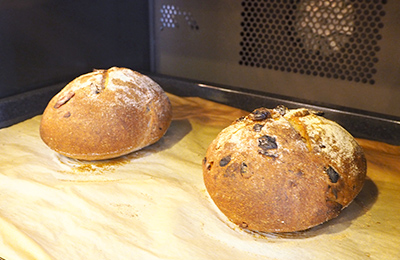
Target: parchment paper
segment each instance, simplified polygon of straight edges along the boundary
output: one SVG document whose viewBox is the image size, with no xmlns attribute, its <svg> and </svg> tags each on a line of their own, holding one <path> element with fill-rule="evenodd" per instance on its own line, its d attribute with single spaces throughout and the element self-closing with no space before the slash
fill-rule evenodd
<svg viewBox="0 0 400 260">
<path fill-rule="evenodd" d="M 243 259 L 400 259 L 400 147 L 364 140 L 358 140 L 365 150 L 368 162 L 368 178 L 362 191 L 355 201 L 334 220 L 307 231 L 282 235 L 249 233 L 238 228 L 222 215 L 207 194 L 203 181 L 201 163 L 209 144 L 221 130 L 246 112 L 198 98 L 185 98 L 169 95 L 174 108 L 174 119 L 166 135 L 157 143 L 142 150 L 117 159 L 98 162 L 77 161 L 62 156 L 49 149 L 41 140 L 39 134 L 40 116 L 0 130 L 0 257 L 8 260 L 29 259 Z"/>
</svg>

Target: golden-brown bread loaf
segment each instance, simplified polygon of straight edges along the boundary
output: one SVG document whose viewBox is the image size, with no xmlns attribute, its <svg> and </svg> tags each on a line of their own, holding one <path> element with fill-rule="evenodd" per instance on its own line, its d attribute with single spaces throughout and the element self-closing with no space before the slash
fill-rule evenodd
<svg viewBox="0 0 400 260">
<path fill-rule="evenodd" d="M 366 160 L 362 149 L 350 134 L 338 124 L 304 108 L 291 110 L 281 106 L 274 109 L 258 108 L 245 117 L 238 119 L 222 131 L 210 145 L 203 162 L 204 181 L 208 192 L 218 208 L 234 223 L 245 229 L 263 232 L 294 232 L 308 229 L 338 216 L 342 209 L 349 205 L 362 188 L 366 175 Z"/>
<path fill-rule="evenodd" d="M 40 127 L 40 134 L 43 141 L 53 150 L 68 157 L 86 160 L 98 160 L 118 157 L 140 149 L 156 142 L 165 134 L 171 122 L 172 116 L 172 110 L 170 102 L 166 94 L 158 84 L 148 77 L 139 73 L 126 68 L 113 67 L 107 70 L 96 70 L 78 77 L 68 84 L 57 94 L 50 101 L 43 114 Z"/>
</svg>

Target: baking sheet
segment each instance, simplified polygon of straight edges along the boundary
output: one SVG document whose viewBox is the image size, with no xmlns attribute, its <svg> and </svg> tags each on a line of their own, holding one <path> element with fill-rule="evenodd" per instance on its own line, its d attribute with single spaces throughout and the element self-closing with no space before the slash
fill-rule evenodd
<svg viewBox="0 0 400 260">
<path fill-rule="evenodd" d="M 221 130 L 237 118 L 248 113 L 238 109 L 197 98 L 185 98 L 169 95 L 173 106 L 174 118 L 168 132 L 159 142 L 142 150 L 117 159 L 98 162 L 77 161 L 62 156 L 49 149 L 39 138 L 40 115 L 23 122 L 0 130 L 0 257 L 8 260 L 23 259 L 230 259 L 398 259 L 400 255 L 400 147 L 366 140 L 358 140 L 365 150 L 368 163 L 368 178 L 362 191 L 352 204 L 336 219 L 307 231 L 282 235 L 249 233 L 237 228 L 222 215 L 209 197 L 203 184 L 201 163 L 209 144 Z"/>
</svg>

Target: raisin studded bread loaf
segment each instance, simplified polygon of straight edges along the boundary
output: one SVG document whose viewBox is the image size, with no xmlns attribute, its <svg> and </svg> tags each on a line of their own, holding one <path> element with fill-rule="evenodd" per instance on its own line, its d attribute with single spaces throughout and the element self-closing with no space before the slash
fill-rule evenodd
<svg viewBox="0 0 400 260">
<path fill-rule="evenodd" d="M 43 141 L 53 150 L 68 157 L 86 160 L 98 160 L 118 157 L 140 149 L 156 142 L 165 134 L 171 122 L 172 116 L 171 104 L 166 94 L 158 84 L 148 77 L 130 69 L 113 67 L 107 70 L 96 70 L 75 79 L 67 85 L 56 95 L 50 101 L 43 114 L 40 127 L 40 134 Z"/>
<path fill-rule="evenodd" d="M 291 110 L 280 106 L 274 109 L 259 108 L 247 116 L 239 119 L 223 130 L 210 145 L 203 162 L 204 181 L 209 194 L 219 209 L 234 223 L 245 229 L 263 232 L 289 232 L 305 230 L 336 217 L 356 196 L 362 188 L 366 175 L 366 160 L 362 149 L 351 135 L 338 124 L 303 108 Z"/>
</svg>

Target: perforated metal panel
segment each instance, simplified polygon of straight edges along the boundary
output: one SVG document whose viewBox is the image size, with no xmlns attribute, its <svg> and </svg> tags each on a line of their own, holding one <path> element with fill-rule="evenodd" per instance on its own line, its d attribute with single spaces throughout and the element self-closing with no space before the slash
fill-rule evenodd
<svg viewBox="0 0 400 260">
<path fill-rule="evenodd" d="M 241 38 L 240 65 L 270 69 L 323 77 L 373 84 L 375 83 L 374 76 L 377 71 L 375 64 L 379 61 L 377 54 L 380 50 L 379 41 L 382 37 L 379 30 L 383 27 L 382 18 L 385 14 L 383 7 L 386 1 L 354 1 L 340 0 L 318 1 L 311 0 L 301 1 L 247 0 L 242 2 L 243 10 L 241 14 L 242 18 L 241 27 L 242 27 Z"/>
<path fill-rule="evenodd" d="M 193 30 L 198 30 L 199 28 L 196 21 L 193 18 L 191 12 L 188 12 L 184 10 L 181 10 L 179 6 L 176 6 L 172 4 L 163 4 L 160 9 L 161 16 L 160 21 L 160 29 L 169 28 L 179 28 L 180 24 L 178 20 L 180 18 L 186 22 L 189 27 Z"/>
<path fill-rule="evenodd" d="M 400 1 L 370 0 L 245 0 L 238 1 L 224 0 L 154 0 L 154 18 L 153 22 L 154 38 L 154 71 L 163 74 L 213 83 L 291 97 L 334 106 L 342 106 L 400 117 Z"/>
</svg>

